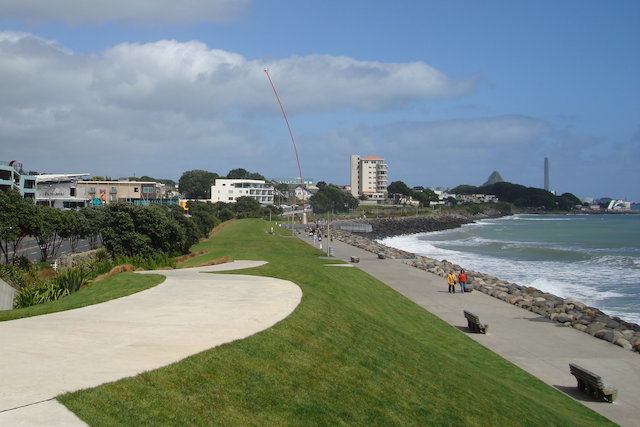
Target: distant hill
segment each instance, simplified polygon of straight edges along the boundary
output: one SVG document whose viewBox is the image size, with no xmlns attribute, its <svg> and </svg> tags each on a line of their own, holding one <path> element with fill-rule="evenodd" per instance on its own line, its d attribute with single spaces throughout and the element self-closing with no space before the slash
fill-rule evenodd
<svg viewBox="0 0 640 427">
<path fill-rule="evenodd" d="M 476 187 L 468 185 L 461 185 L 448 191 L 454 194 L 491 194 L 496 195 L 501 202 L 505 202 L 512 203 L 518 207 L 547 210 L 570 210 L 577 205 L 581 204 L 580 200 L 574 195 L 570 193 L 565 193 L 560 196 L 556 196 L 549 192 L 542 189 L 524 186 L 503 181 L 493 184 Z"/>
<path fill-rule="evenodd" d="M 491 173 L 486 182 L 481 186 L 486 186 L 495 184 L 500 182 L 504 182 L 504 179 L 503 179 L 498 171 L 495 171 Z"/>
</svg>

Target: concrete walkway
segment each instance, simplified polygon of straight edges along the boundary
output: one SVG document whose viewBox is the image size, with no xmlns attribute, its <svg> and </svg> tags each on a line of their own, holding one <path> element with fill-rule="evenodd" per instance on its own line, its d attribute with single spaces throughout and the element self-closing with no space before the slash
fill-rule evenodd
<svg viewBox="0 0 640 427">
<path fill-rule="evenodd" d="M 187 269 L 149 272 L 167 276 L 165 282 L 153 288 L 122 298 L 73 310 L 0 323 L 0 426 L 29 425 L 85 425 L 73 414 L 52 398 L 62 393 L 95 386 L 162 367 L 218 345 L 247 337 L 270 327 L 292 313 L 302 299 L 300 287 L 291 282 L 272 278 L 240 275 L 201 274 L 210 271 L 234 270 L 262 265 L 262 261 L 236 261 L 222 265 Z"/>
<path fill-rule="evenodd" d="M 565 393 L 613 421 L 624 426 L 640 426 L 640 354 L 631 352 L 569 327 L 565 327 L 533 313 L 479 292 L 448 294 L 446 279 L 407 265 L 398 260 L 385 259 L 380 261 L 376 255 L 335 240 L 331 244 L 336 258 L 349 262 L 349 256 L 359 257 L 360 261 L 355 266 L 370 274 L 483 345 L 548 384 Z M 616 386 L 619 391 L 618 398 L 614 403 L 598 402 L 577 391 L 575 378 L 568 372 L 571 361 L 602 376 L 605 381 Z M 487 323 L 491 326 L 487 335 L 470 333 L 463 313 L 464 309 L 477 314 L 483 323 Z M 302 235 L 303 240 L 313 245 L 312 239 Z M 327 242 L 324 238 L 324 250 Z"/>
</svg>

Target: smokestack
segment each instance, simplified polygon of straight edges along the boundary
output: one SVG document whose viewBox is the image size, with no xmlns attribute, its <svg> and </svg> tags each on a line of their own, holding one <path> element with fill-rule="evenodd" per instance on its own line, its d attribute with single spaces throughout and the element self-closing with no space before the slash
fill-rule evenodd
<svg viewBox="0 0 640 427">
<path fill-rule="evenodd" d="M 548 157 L 544 157 L 544 190 L 549 191 L 550 191 L 549 178 L 549 161 Z"/>
</svg>

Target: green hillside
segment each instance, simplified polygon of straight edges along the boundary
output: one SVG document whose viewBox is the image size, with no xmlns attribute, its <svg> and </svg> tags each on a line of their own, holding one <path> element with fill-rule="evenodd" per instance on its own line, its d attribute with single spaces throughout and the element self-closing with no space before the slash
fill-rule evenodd
<svg viewBox="0 0 640 427">
<path fill-rule="evenodd" d="M 404 425 L 563 425 L 607 425 L 607 420 L 504 360 L 375 279 L 355 268 L 326 267 L 321 253 L 298 239 L 265 233 L 267 223 L 260 220 L 242 220 L 229 225 L 211 239 L 194 247 L 193 251 L 208 249 L 209 254 L 188 261 L 194 263 L 227 255 L 235 259 L 267 260 L 267 265 L 237 273 L 270 276 L 294 281 L 304 290 L 302 302 L 292 315 L 272 328 L 248 338 L 204 352 L 167 367 L 92 389 L 64 395 L 58 399 L 90 425 Z"/>
</svg>

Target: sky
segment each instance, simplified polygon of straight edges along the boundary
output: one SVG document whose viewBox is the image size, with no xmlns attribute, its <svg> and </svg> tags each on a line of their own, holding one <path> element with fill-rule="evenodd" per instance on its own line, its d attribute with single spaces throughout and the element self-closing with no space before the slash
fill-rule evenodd
<svg viewBox="0 0 640 427">
<path fill-rule="evenodd" d="M 508 182 L 542 188 L 544 158 L 549 157 L 551 189 L 559 194 L 570 192 L 579 197 L 614 197 L 640 202 L 640 2 L 633 0 L 525 0 L 449 1 L 313 0 L 110 0 L 3 0 L 0 4 L 0 161 L 21 160 L 25 169 L 46 173 L 85 173 L 112 178 L 143 175 L 178 180 L 184 171 L 202 169 L 224 175 L 233 168 L 244 168 L 270 178 L 299 176 L 291 137 L 264 69 L 268 69 L 291 125 L 305 179 L 348 185 L 350 155 L 381 156 L 389 166 L 389 182 L 401 180 L 410 186 L 453 187 L 461 184 L 482 185 L 495 170 Z"/>
</svg>

